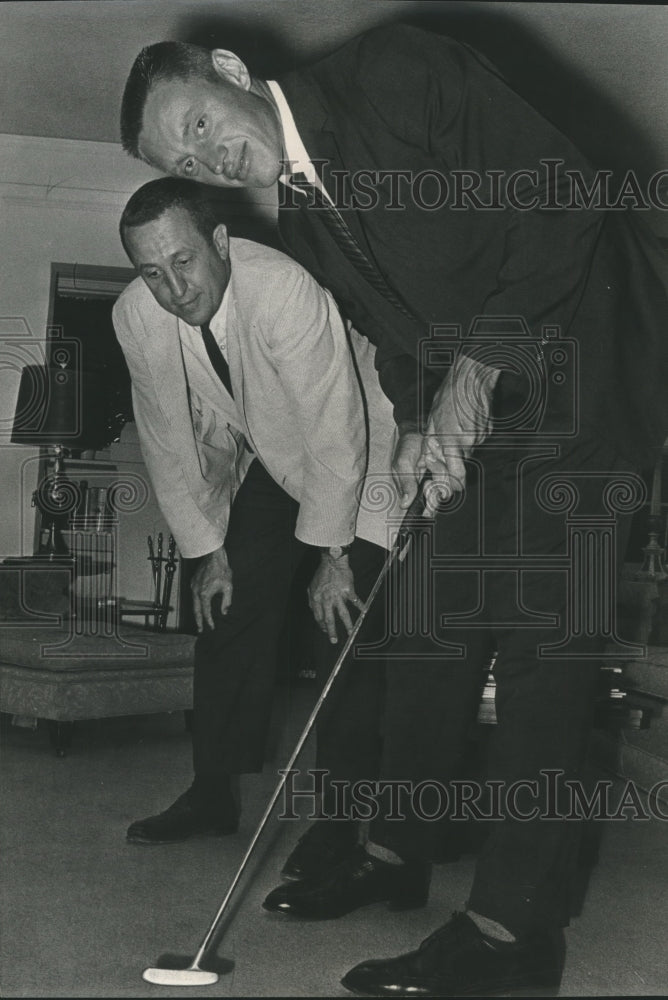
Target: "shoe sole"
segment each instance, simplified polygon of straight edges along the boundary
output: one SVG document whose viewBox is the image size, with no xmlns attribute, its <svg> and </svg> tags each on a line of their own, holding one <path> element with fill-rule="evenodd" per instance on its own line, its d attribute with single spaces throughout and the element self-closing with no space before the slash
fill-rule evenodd
<svg viewBox="0 0 668 1000">
<path fill-rule="evenodd" d="M 526 986 L 513 988 L 501 985 L 485 989 L 465 991 L 449 994 L 452 997 L 468 996 L 473 997 L 482 997 L 495 996 L 515 998 L 527 998 L 558 997 L 560 992 L 560 985 L 544 986 Z M 341 981 L 341 985 L 354 995 L 361 997 L 394 997 L 409 996 L 429 998 L 435 998 L 449 996 L 441 992 L 429 992 L 419 993 L 413 990 L 400 993 L 395 990 L 389 990 L 385 992 L 367 992 L 356 989 L 346 984 L 345 977 Z"/>
<path fill-rule="evenodd" d="M 138 836 L 126 836 L 126 843 L 142 846 L 160 846 L 178 843 L 182 843 L 192 838 L 221 837 L 231 835 L 238 832 L 238 828 L 226 830 L 209 830 L 193 832 L 183 837 L 166 839 L 156 839 L 142 838 Z"/>
<path fill-rule="evenodd" d="M 327 877 L 333 870 L 337 866 L 338 862 L 332 865 L 324 867 L 316 871 L 300 874 L 296 874 L 282 870 L 280 874 L 281 879 L 287 882 L 304 882 L 316 879 L 321 879 Z"/>
<path fill-rule="evenodd" d="M 282 917 L 288 917 L 294 920 L 309 921 L 309 922 L 341 919 L 349 914 L 367 907 L 384 904 L 390 911 L 407 911 L 425 907 L 428 900 L 410 901 L 378 899 L 379 900 L 370 900 L 340 912 L 323 914 L 314 914 L 300 913 L 293 910 L 276 907 L 268 907 L 263 903 L 262 905 L 266 912 L 278 915 Z"/>
</svg>

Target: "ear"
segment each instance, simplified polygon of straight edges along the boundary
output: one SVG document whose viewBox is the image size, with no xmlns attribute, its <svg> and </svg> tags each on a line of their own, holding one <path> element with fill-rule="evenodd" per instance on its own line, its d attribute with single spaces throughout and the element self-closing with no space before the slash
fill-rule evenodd
<svg viewBox="0 0 668 1000">
<path fill-rule="evenodd" d="M 217 74 L 223 79 L 244 90 L 249 90 L 251 86 L 251 76 L 246 66 L 240 58 L 234 53 L 230 51 L 221 49 L 214 49 L 212 52 L 212 60 L 213 66 Z"/>
<path fill-rule="evenodd" d="M 221 259 L 225 261 L 229 258 L 229 239 L 227 230 L 225 224 L 219 223 L 213 231 L 213 242 Z"/>
</svg>

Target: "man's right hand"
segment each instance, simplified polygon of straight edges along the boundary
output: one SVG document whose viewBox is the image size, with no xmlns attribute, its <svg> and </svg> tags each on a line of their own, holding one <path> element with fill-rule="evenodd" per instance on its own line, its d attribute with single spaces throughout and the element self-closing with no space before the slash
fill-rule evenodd
<svg viewBox="0 0 668 1000">
<path fill-rule="evenodd" d="M 399 433 L 392 460 L 392 473 L 395 484 L 400 494 L 400 507 L 405 510 L 410 506 L 417 493 L 418 486 L 424 474 L 424 466 L 421 461 L 423 439 L 421 433 L 411 430 L 402 431 L 400 426 Z"/>
<path fill-rule="evenodd" d="M 353 628 L 353 623 L 346 603 L 354 605 L 360 612 L 365 607 L 355 591 L 354 577 L 346 554 L 335 558 L 323 551 L 320 563 L 308 588 L 309 605 L 320 628 L 328 636 L 331 643 L 337 644 L 336 614 L 350 635 Z"/>
<path fill-rule="evenodd" d="M 212 599 L 218 594 L 222 594 L 221 601 L 221 611 L 224 616 L 231 605 L 233 591 L 232 574 L 224 547 L 222 546 L 203 557 L 193 576 L 191 583 L 194 613 L 198 632 L 202 633 L 205 622 L 212 630 L 214 625 L 211 607 Z"/>
</svg>

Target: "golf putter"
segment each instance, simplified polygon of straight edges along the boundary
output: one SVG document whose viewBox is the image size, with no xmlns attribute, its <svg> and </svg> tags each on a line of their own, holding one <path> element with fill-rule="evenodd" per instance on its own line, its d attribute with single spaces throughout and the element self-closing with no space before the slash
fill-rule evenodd
<svg viewBox="0 0 668 1000">
<path fill-rule="evenodd" d="M 424 480 L 420 485 L 414 501 L 408 509 L 391 550 L 324 686 L 275 789 L 223 900 L 192 960 L 179 956 L 169 955 L 161 956 L 155 966 L 146 968 L 141 975 L 144 980 L 155 985 L 179 987 L 213 985 L 218 981 L 220 974 L 230 972 L 235 964 L 231 961 L 212 956 L 207 965 L 218 964 L 218 971 L 202 967 L 210 947 L 214 942 L 229 904 L 239 884 L 243 874 L 291 772 L 310 734 L 319 712 L 330 691 L 353 644 L 365 618 L 394 563 L 404 558 L 411 544 L 410 529 L 424 512 L 423 490 Z"/>
</svg>

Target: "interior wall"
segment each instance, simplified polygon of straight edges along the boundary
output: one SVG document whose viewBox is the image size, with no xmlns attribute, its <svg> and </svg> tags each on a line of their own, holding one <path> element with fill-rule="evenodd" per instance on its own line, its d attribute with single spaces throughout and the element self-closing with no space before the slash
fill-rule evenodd
<svg viewBox="0 0 668 1000">
<path fill-rule="evenodd" d="M 468 40 L 487 53 L 527 96 L 557 119 L 596 161 L 652 169 L 668 166 L 668 78 L 665 54 L 668 48 L 668 9 L 665 4 L 540 3 L 439 0 L 144 0 L 52 0 L 48 3 L 20 1 L 2 3 L 3 39 L 0 45 L 0 72 L 4 99 L 0 114 L 0 132 L 118 141 L 118 106 L 129 67 L 142 45 L 163 39 L 182 39 L 239 50 L 258 74 L 277 74 L 325 53 L 356 34 L 379 22 L 408 19 Z"/>
<path fill-rule="evenodd" d="M 141 45 L 167 36 L 238 48 L 260 72 L 277 72 L 321 54 L 375 23 L 402 18 L 453 34 L 477 45 L 497 62 L 516 87 L 572 135 L 597 163 L 623 169 L 634 167 L 643 175 L 668 166 L 668 76 L 665 72 L 668 10 L 662 6 L 592 4 L 412 2 L 408 0 L 288 0 L 102 0 L 87 4 L 56 0 L 50 3 L 4 3 L 0 66 L 4 100 L 0 115 L 0 128 L 22 134 L 0 135 L 0 222 L 4 233 L 0 274 L 0 445 L 4 476 L 1 484 L 0 555 L 31 551 L 33 514 L 20 488 L 22 463 L 35 460 L 33 451 L 8 444 L 20 367 L 39 359 L 47 318 L 51 261 L 127 266 L 116 232 L 117 220 L 129 193 L 153 175 L 148 168 L 127 158 L 113 141 L 89 141 L 84 137 L 116 140 L 118 103 L 129 64 Z M 270 199 L 240 196 L 238 209 L 243 215 L 249 202 L 257 218 L 269 222 L 275 209 Z M 653 212 L 653 226 L 668 236 L 668 212 Z M 75 37 L 78 45 L 66 45 L 62 40 Z"/>
<path fill-rule="evenodd" d="M 36 513 L 30 502 L 38 477 L 38 450 L 9 443 L 21 368 L 43 361 L 48 314 L 52 261 L 128 268 L 129 263 L 118 239 L 118 220 L 130 193 L 157 173 L 126 156 L 118 146 L 105 143 L 39 137 L 0 135 L 0 225 L 3 235 L 2 266 L 0 270 L 0 488 L 0 557 L 32 553 Z M 126 517 L 123 527 L 126 557 L 119 562 L 119 593 L 130 598 L 146 598 L 150 590 L 150 574 L 146 557 L 146 534 L 169 531 L 153 502 L 143 512 Z M 145 476 L 133 425 L 128 425 L 120 441 L 110 449 L 109 458 L 122 470 Z M 268 229 L 276 209 L 271 198 L 244 199 L 230 205 L 233 222 L 250 212 L 257 221 L 256 229 Z"/>
<path fill-rule="evenodd" d="M 20 370 L 25 364 L 39 363 L 43 358 L 49 303 L 51 262 L 59 261 L 128 266 L 114 227 L 126 190 L 131 191 L 143 178 L 137 166 L 121 159 L 110 145 L 4 135 L 0 141 L 0 222 L 3 234 L 3 265 L 0 271 L 0 293 L 2 332 L 0 371 L 0 421 L 3 475 L 0 487 L 0 555 L 26 554 L 31 551 L 34 513 L 29 504 L 37 473 L 37 450 L 9 444 Z M 54 183 L 54 177 L 64 178 L 62 184 Z"/>
</svg>

